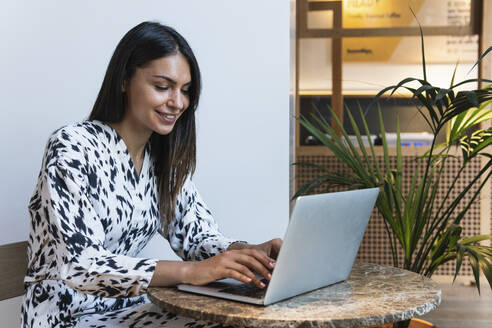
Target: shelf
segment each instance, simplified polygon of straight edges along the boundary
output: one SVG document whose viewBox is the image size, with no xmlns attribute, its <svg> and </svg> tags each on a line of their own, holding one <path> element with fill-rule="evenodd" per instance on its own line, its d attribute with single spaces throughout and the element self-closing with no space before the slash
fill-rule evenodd
<svg viewBox="0 0 492 328">
<path fill-rule="evenodd" d="M 344 91 L 342 96 L 346 98 L 348 97 L 352 98 L 363 97 L 372 97 L 376 96 L 379 91 Z M 298 94 L 300 96 L 331 96 L 332 92 L 329 90 L 300 90 Z M 399 92 L 394 94 L 390 97 L 401 98 L 408 98 L 412 97 L 411 92 L 405 93 L 398 91 Z M 388 92 L 382 96 L 385 97 L 389 97 L 389 92 Z"/>
<path fill-rule="evenodd" d="M 318 146 L 302 146 L 296 147 L 296 156 L 317 156 L 321 155 L 328 156 L 333 156 L 333 153 L 325 146 L 320 145 Z M 426 151 L 427 151 L 431 148 L 427 146 L 414 147 L 416 146 L 407 146 L 402 148 L 402 156 L 420 156 L 424 155 Z M 383 155 L 384 153 L 382 146 L 374 146 L 376 156 Z M 388 147 L 389 152 L 391 156 L 396 156 L 396 147 Z M 366 146 L 366 151 L 369 155 L 371 152 L 370 148 Z"/>
</svg>

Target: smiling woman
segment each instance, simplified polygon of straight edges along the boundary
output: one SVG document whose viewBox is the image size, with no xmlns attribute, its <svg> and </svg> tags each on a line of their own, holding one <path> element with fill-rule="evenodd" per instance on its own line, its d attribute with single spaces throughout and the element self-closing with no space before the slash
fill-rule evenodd
<svg viewBox="0 0 492 328">
<path fill-rule="evenodd" d="M 168 286 L 180 283 L 204 284 L 223 278 L 231 278 L 265 287 L 252 271 L 257 272 L 269 280 L 281 243 L 279 238 L 257 245 L 253 245 L 224 237 L 191 180 L 195 168 L 196 154 L 195 114 L 200 92 L 200 72 L 192 50 L 182 36 L 170 27 L 145 21 L 129 31 L 119 43 L 113 55 L 89 120 L 61 128 L 54 132 L 48 141 L 37 185 L 29 204 L 31 228 L 28 244 L 28 270 L 24 281 L 26 286 L 22 309 L 22 327 L 152 327 L 157 326 L 182 327 L 204 326 L 208 324 L 165 312 L 150 304 L 145 294 L 149 286 Z M 157 231 L 167 239 L 174 250 L 184 261 L 163 261 L 135 257 Z"/>
<path fill-rule="evenodd" d="M 139 25 L 129 31 L 117 46 L 108 67 L 104 81 L 88 120 L 100 120 L 112 126 L 122 136 L 126 143 L 134 164 L 141 165 L 145 146 L 149 141 L 154 150 L 151 155 L 156 163 L 155 169 L 158 180 L 159 195 L 159 206 L 164 218 L 172 218 L 177 195 L 184 184 L 186 178 L 195 171 L 196 151 L 195 112 L 198 105 L 201 87 L 200 69 L 192 50 L 184 38 L 172 28 L 155 23 L 146 22 Z M 172 114 L 177 115 L 172 123 L 158 114 Z"/>
</svg>

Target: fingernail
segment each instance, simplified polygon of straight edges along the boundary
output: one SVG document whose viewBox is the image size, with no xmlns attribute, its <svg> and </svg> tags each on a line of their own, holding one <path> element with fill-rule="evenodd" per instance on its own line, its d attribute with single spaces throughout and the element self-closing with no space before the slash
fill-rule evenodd
<svg viewBox="0 0 492 328">
<path fill-rule="evenodd" d="M 275 262 L 269 262 L 270 266 L 273 268 L 275 266 Z"/>
<path fill-rule="evenodd" d="M 271 279 L 271 275 L 269 272 L 267 275 L 268 280 L 269 279 Z"/>
<path fill-rule="evenodd" d="M 265 286 L 265 284 L 264 283 L 260 283 L 260 285 L 263 289 Z"/>
<path fill-rule="evenodd" d="M 246 278 L 248 282 L 251 282 L 252 279 L 248 277 Z"/>
</svg>

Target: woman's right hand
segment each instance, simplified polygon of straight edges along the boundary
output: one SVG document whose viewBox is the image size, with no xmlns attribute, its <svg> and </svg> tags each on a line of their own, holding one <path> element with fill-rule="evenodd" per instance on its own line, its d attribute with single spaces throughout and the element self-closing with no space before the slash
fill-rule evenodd
<svg viewBox="0 0 492 328">
<path fill-rule="evenodd" d="M 265 253 L 255 249 L 241 249 L 239 250 L 229 250 L 202 261 L 192 262 L 188 262 L 188 266 L 183 277 L 184 283 L 195 285 L 203 285 L 224 278 L 231 278 L 246 283 L 252 282 L 260 288 L 266 287 L 256 276 L 253 271 L 263 276 L 269 281 L 271 277 L 270 271 L 274 269 L 275 260 L 267 256 Z"/>
</svg>

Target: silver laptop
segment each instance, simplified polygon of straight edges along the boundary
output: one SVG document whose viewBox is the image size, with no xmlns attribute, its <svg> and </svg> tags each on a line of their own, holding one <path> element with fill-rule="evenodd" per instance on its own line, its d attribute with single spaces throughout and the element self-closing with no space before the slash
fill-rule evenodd
<svg viewBox="0 0 492 328">
<path fill-rule="evenodd" d="M 177 286 L 179 290 L 213 296 L 238 301 L 262 305 L 268 305 L 291 297 L 346 280 L 351 270 L 366 227 L 379 192 L 378 188 L 367 189 L 297 197 L 295 205 L 271 279 L 263 290 L 252 284 L 247 284 L 231 279 L 223 279 L 204 286 L 197 286 L 181 284 Z"/>
</svg>

